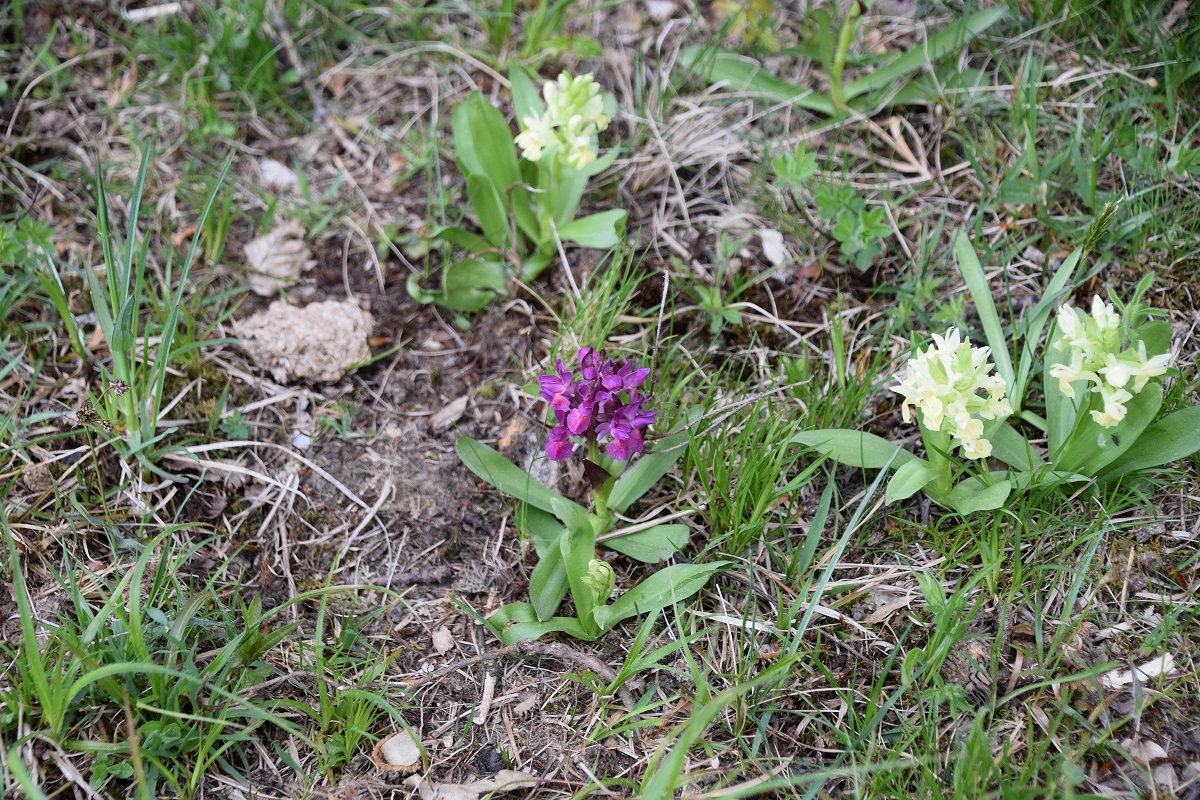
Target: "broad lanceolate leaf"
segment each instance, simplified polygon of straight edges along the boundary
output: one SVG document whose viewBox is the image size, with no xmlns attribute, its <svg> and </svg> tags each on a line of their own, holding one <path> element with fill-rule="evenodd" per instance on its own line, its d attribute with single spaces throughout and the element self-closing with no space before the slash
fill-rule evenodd
<svg viewBox="0 0 1200 800">
<path fill-rule="evenodd" d="M 710 564 L 676 564 L 655 573 L 624 594 L 610 605 L 594 608 L 593 615 L 601 629 L 607 630 L 626 618 L 656 611 L 683 600 L 697 593 L 708 581 L 713 573 L 725 567 L 728 562 L 715 562 Z"/>
<path fill-rule="evenodd" d="M 483 254 L 493 250 L 492 245 L 485 239 L 477 234 L 455 226 L 444 226 L 434 230 L 431 234 L 431 238 L 447 241 L 457 246 L 477 254 Z"/>
<path fill-rule="evenodd" d="M 489 178 L 476 174 L 466 174 L 467 196 L 482 230 L 491 247 L 500 250 L 504 249 L 511 236 L 509 228 L 509 221 L 504 199 Z"/>
<path fill-rule="evenodd" d="M 679 429 L 655 443 L 650 451 L 643 454 L 637 462 L 617 479 L 608 497 L 608 508 L 617 513 L 623 513 L 632 503 L 643 495 L 661 479 L 686 450 L 685 444 L 691 435 L 687 427 L 698 421 L 703 414 L 703 408 L 696 407 L 689 410 L 685 421 Z"/>
<path fill-rule="evenodd" d="M 438 302 L 448 308 L 464 311 L 478 311 L 493 301 L 496 297 L 507 293 L 507 276 L 503 265 L 497 261 L 474 259 L 463 259 L 445 267 L 442 274 L 443 290 Z"/>
<path fill-rule="evenodd" d="M 562 554 L 562 541 L 568 535 L 565 529 L 560 536 L 539 560 L 530 578 L 530 599 L 538 621 L 546 621 L 552 617 L 564 598 L 569 587 L 569 582 Z"/>
<path fill-rule="evenodd" d="M 914 458 L 898 468 L 889 482 L 885 496 L 885 502 L 890 503 L 909 498 L 914 494 L 939 477 L 939 472 L 934 466 L 924 459 Z"/>
<path fill-rule="evenodd" d="M 536 639 L 549 633 L 562 632 L 580 640 L 593 641 L 598 636 L 585 629 L 578 619 L 567 617 L 555 617 L 545 621 L 538 621 L 534 607 L 528 603 L 511 603 L 502 607 L 486 619 L 487 623 L 497 634 L 506 646 L 522 641 Z"/>
<path fill-rule="evenodd" d="M 603 546 L 644 563 L 657 563 L 669 558 L 685 546 L 690 534 L 689 528 L 682 524 L 663 524 L 622 536 L 602 541 Z"/>
<path fill-rule="evenodd" d="M 792 437 L 791 442 L 811 447 L 841 463 L 852 467 L 882 469 L 891 462 L 893 466 L 899 467 L 915 458 L 910 452 L 874 434 L 846 429 L 828 429 L 801 432 Z"/>
<path fill-rule="evenodd" d="M 989 485 L 985 485 L 976 478 L 972 477 L 960 481 L 941 501 L 961 516 L 980 511 L 992 510 L 1002 507 L 1010 494 L 1012 487 L 1011 480 L 999 480 Z"/>
<path fill-rule="evenodd" d="M 1098 477 L 1101 482 L 1109 482 L 1132 472 L 1159 467 L 1189 456 L 1200 450 L 1200 406 L 1194 406 L 1174 413 L 1148 426 L 1126 452 L 1099 473 Z"/>
<path fill-rule="evenodd" d="M 592 622 L 591 610 L 596 604 L 592 589 L 584 582 L 590 562 L 595 556 L 596 531 L 593 526 L 592 518 L 581 506 L 563 498 L 556 498 L 552 502 L 555 514 L 565 523 L 567 530 L 559 542 L 563 565 L 578 617 L 585 629 L 590 629 Z"/>
<path fill-rule="evenodd" d="M 1147 356 L 1151 357 L 1165 353 L 1169 351 L 1172 332 L 1172 324 L 1162 321 L 1144 322 L 1136 332 L 1136 339 L 1144 342 L 1146 346 Z"/>
<path fill-rule="evenodd" d="M 1041 342 L 1041 336 L 1059 298 L 1065 294 L 1082 255 L 1082 248 L 1076 248 L 1061 265 L 1047 285 L 1042 297 L 1019 327 L 1021 347 L 1015 379 L 1015 386 L 1009 399 L 1014 408 L 1014 413 L 1019 413 L 1024 404 L 1024 399 L 1034 356 Z"/>
<path fill-rule="evenodd" d="M 503 195 L 520 177 L 512 134 L 502 114 L 490 104 L 481 92 L 477 90 L 471 93 L 466 100 L 455 107 L 452 116 L 453 137 L 456 156 L 464 173 L 485 176 L 493 183 L 499 193 Z"/>
<path fill-rule="evenodd" d="M 609 210 L 571 221 L 557 230 L 561 239 L 589 247 L 606 249 L 616 247 L 624 238 L 627 210 Z"/>
<path fill-rule="evenodd" d="M 502 492 L 549 513 L 556 514 L 555 502 L 566 504 L 586 516 L 588 512 L 583 507 L 546 488 L 491 447 L 468 437 L 460 437 L 456 443 L 456 449 L 463 463 L 475 474 Z"/>
<path fill-rule="evenodd" d="M 540 116 L 546 109 L 540 99 L 538 90 L 525 70 L 517 64 L 513 64 L 509 72 L 509 77 L 514 109 L 516 117 L 519 122 L 528 116 Z"/>
<path fill-rule="evenodd" d="M 1026 439 L 1006 421 L 998 425 L 993 425 L 984 433 L 992 444 L 992 455 L 1006 464 L 1016 469 L 1024 471 L 1031 470 L 1045 463 L 1039 454 L 1033 450 Z"/>
<path fill-rule="evenodd" d="M 565 526 L 560 520 L 550 513 L 524 502 L 519 502 L 514 517 L 518 530 L 533 541 L 538 556 L 543 558 L 551 547 L 557 546 L 558 537 L 565 531 Z"/>
<path fill-rule="evenodd" d="M 1056 469 L 1080 473 L 1094 476 L 1131 448 L 1157 415 L 1162 405 L 1162 386 L 1157 382 L 1152 382 L 1126 404 L 1126 417 L 1114 428 L 1103 428 L 1093 421 L 1090 414 L 1082 414 L 1077 426 L 1060 455 L 1053 462 Z"/>
<path fill-rule="evenodd" d="M 1068 437 L 1075 426 L 1083 389 L 1087 384 L 1083 381 L 1073 382 L 1076 398 L 1067 397 L 1059 388 L 1059 380 L 1050 374 L 1056 365 L 1067 363 L 1068 353 L 1051 346 L 1045 347 L 1042 383 L 1045 400 L 1047 444 L 1049 457 L 1052 463 L 1058 463 L 1060 453 Z M 1056 337 L 1057 324 L 1051 326 L 1047 341 L 1052 343 Z"/>
</svg>

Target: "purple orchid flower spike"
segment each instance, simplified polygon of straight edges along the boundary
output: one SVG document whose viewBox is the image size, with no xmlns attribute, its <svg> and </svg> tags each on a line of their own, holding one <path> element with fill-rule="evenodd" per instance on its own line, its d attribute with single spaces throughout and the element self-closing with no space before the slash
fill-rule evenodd
<svg viewBox="0 0 1200 800">
<path fill-rule="evenodd" d="M 561 360 L 556 361 L 556 374 L 539 376 L 540 396 L 549 402 L 559 424 L 550 431 L 545 450 L 552 460 L 565 460 L 574 454 L 576 444 L 593 443 L 604 446 L 608 455 L 615 460 L 625 461 L 644 450 L 643 430 L 656 422 L 656 412 L 646 408 L 652 398 L 639 394 L 639 389 L 649 376 L 650 368 L 638 368 L 629 362 L 619 367 L 601 351 L 585 347 L 578 352 L 579 374 L 575 375 L 566 370 Z"/>
</svg>

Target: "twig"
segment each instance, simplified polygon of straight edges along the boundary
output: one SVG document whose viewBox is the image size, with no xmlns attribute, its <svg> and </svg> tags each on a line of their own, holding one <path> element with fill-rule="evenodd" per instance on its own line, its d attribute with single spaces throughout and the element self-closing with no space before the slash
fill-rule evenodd
<svg viewBox="0 0 1200 800">
<path fill-rule="evenodd" d="M 617 680 L 616 674 L 609 666 L 593 656 L 573 649 L 561 643 L 555 642 L 525 641 L 515 645 L 517 650 L 526 654 L 551 658 L 573 664 L 590 670 L 603 680 L 611 684 Z M 625 686 L 616 688 L 616 693 L 627 709 L 631 710 L 635 705 L 634 699 Z"/>
</svg>

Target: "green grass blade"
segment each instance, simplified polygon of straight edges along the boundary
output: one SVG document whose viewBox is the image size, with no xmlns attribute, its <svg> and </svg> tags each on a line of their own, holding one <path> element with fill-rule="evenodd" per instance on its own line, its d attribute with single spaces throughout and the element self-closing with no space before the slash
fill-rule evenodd
<svg viewBox="0 0 1200 800">
<path fill-rule="evenodd" d="M 837 110 L 830 98 L 809 88 L 801 87 L 768 74 L 759 62 L 734 52 L 723 50 L 713 51 L 705 46 L 693 46 L 682 49 L 677 63 L 710 83 L 726 83 L 731 90 L 763 95 L 771 100 L 785 102 L 830 116 L 836 115 Z"/>
<path fill-rule="evenodd" d="M 958 19 L 920 44 L 844 87 L 844 96 L 847 101 L 865 93 L 887 86 L 895 81 L 938 61 L 958 49 L 1004 17 L 1007 12 L 1004 7 L 981 10 L 970 16 Z"/>
<path fill-rule="evenodd" d="M 981 265 L 966 233 L 958 230 L 955 235 L 954 248 L 962 276 L 975 303 L 998 373 L 1004 380 L 1015 411 L 1018 399 L 1012 396 L 1015 390 L 1015 377 L 1008 342 L 1003 331 L 992 295 Z"/>
<path fill-rule="evenodd" d="M 1074 274 L 1083 252 L 1082 248 L 1077 248 L 1061 265 L 1047 286 L 1041 299 L 1028 316 L 1021 339 L 1021 351 L 1013 389 L 1009 399 L 1013 405 L 1015 413 L 1019 413 L 1022 406 L 1035 352 L 1039 346 L 1042 333 L 1050 318 L 1053 306 L 1065 292 Z"/>
<path fill-rule="evenodd" d="M 152 142 L 145 146 L 131 200 L 127 233 L 125 239 L 124 261 L 118 278 L 119 282 L 118 291 L 122 293 L 122 304 L 126 298 L 130 290 L 130 279 L 133 274 L 134 261 L 140 250 L 136 245 L 140 209 L 148 167 L 154 148 Z M 138 262 L 139 279 L 144 266 L 144 259 Z M 141 250 L 143 256 L 145 251 Z"/>
</svg>

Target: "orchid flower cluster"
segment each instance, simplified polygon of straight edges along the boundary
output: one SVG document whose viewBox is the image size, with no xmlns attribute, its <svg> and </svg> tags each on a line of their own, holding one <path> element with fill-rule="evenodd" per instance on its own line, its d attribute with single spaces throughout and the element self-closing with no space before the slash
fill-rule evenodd
<svg viewBox="0 0 1200 800">
<path fill-rule="evenodd" d="M 950 433 L 967 458 L 982 459 L 991 456 L 992 444 L 984 435 L 983 420 L 1005 419 L 1014 412 L 1005 394 L 1005 381 L 993 372 L 994 365 L 988 361 L 990 347 L 975 347 L 952 326 L 945 336 L 933 334 L 934 344 L 907 362 L 906 375 L 891 390 L 903 396 L 902 415 L 905 422 L 912 422 L 911 406 L 921 410 L 921 423 L 926 431 Z"/>
<path fill-rule="evenodd" d="M 526 160 L 537 162 L 542 158 L 543 151 L 555 147 L 561 162 L 576 169 L 582 169 L 597 159 L 597 152 L 594 143 L 597 134 L 608 127 L 610 119 L 605 113 L 599 85 L 594 81 L 591 73 L 574 77 L 565 72 L 559 76 L 557 82 L 551 81 L 544 84 L 543 93 L 547 108 L 540 115 L 527 115 L 520 120 L 521 133 L 514 139 Z"/>
<path fill-rule="evenodd" d="M 1089 411 L 1095 423 L 1106 428 L 1116 427 L 1127 415 L 1126 403 L 1143 390 L 1151 378 L 1161 376 L 1167 371 L 1170 361 L 1168 352 L 1148 358 L 1145 342 L 1139 340 L 1136 345 L 1121 351 L 1124 321 L 1111 304 L 1105 304 L 1099 296 L 1093 296 L 1091 315 L 1064 305 L 1058 309 L 1057 323 L 1061 336 L 1053 343 L 1055 348 L 1069 352 L 1069 363 L 1055 365 L 1049 374 L 1059 380 L 1060 391 L 1068 397 L 1075 398 L 1074 381 L 1089 380 L 1100 394 L 1103 408 Z"/>
<path fill-rule="evenodd" d="M 550 431 L 545 451 L 552 460 L 559 461 L 572 457 L 578 441 L 594 446 L 604 444 L 607 456 L 622 462 L 643 450 L 644 443 L 641 431 L 656 421 L 656 412 L 645 408 L 652 398 L 640 393 L 640 388 L 649 375 L 649 368 L 635 368 L 631 361 L 619 367 L 601 351 L 585 346 L 578 353 L 579 373 L 575 374 L 566 369 L 561 359 L 556 361 L 556 374 L 539 376 L 540 396 L 549 402 L 559 424 Z"/>
</svg>

